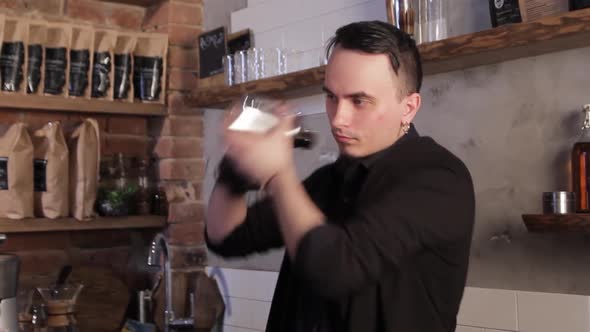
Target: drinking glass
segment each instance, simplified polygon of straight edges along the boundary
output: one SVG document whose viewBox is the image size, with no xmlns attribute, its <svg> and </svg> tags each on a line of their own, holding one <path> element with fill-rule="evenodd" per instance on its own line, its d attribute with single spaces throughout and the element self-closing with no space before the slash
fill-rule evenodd
<svg viewBox="0 0 590 332">
<path fill-rule="evenodd" d="M 264 77 L 264 64 L 262 52 L 262 49 L 258 48 L 252 48 L 247 51 L 247 81 L 251 81 L 260 79 Z"/>
<path fill-rule="evenodd" d="M 227 55 L 223 57 L 224 77 L 225 85 L 230 86 L 234 85 L 235 81 L 234 74 L 234 56 L 232 55 Z"/>
<path fill-rule="evenodd" d="M 234 54 L 233 62 L 234 84 L 239 84 L 244 83 L 248 81 L 247 70 L 247 51 L 239 51 Z"/>
<path fill-rule="evenodd" d="M 418 17 L 416 39 L 418 44 L 423 43 L 432 42 L 444 39 L 448 37 L 448 0 L 418 0 Z"/>
</svg>

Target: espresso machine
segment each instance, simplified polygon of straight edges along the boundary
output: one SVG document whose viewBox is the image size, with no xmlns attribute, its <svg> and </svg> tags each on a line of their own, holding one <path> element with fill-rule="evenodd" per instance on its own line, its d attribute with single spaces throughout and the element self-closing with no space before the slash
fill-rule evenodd
<svg viewBox="0 0 590 332">
<path fill-rule="evenodd" d="M 17 286 L 19 271 L 19 260 L 17 256 L 8 254 L 0 254 L 0 331 L 5 332 L 18 332 L 17 307 Z M 5 234 L 0 234 L 0 244 L 2 244 L 6 238 Z"/>
</svg>

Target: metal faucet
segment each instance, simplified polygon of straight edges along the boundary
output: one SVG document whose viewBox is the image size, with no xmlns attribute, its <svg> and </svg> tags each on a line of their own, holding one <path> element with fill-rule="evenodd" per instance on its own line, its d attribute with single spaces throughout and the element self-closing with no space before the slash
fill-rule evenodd
<svg viewBox="0 0 590 332">
<path fill-rule="evenodd" d="M 164 324 L 164 332 L 169 332 L 181 329 L 194 328 L 194 294 L 190 293 L 190 301 L 191 317 L 187 318 L 176 318 L 172 306 L 172 276 L 170 264 L 168 245 L 167 241 L 162 233 L 157 233 L 151 243 L 149 251 L 147 264 L 150 266 L 160 266 L 159 260 L 162 254 L 164 254 L 165 295 Z"/>
</svg>

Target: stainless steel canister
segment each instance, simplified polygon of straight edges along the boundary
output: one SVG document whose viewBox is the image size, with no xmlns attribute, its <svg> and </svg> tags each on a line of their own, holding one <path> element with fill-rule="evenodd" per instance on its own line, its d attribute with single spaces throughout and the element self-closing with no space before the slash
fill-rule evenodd
<svg viewBox="0 0 590 332">
<path fill-rule="evenodd" d="M 553 192 L 544 192 L 542 198 L 543 196 L 543 214 L 564 214 L 575 213 L 575 209 L 576 197 L 574 192 L 558 191 Z"/>
</svg>

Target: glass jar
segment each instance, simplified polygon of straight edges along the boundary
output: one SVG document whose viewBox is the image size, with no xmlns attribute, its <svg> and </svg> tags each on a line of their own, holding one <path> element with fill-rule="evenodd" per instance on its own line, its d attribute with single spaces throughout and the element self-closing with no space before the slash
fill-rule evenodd
<svg viewBox="0 0 590 332">
<path fill-rule="evenodd" d="M 132 159 L 126 158 L 123 154 L 119 153 L 114 158 L 105 160 L 101 165 L 101 182 L 100 180 L 96 204 L 97 211 L 102 216 L 126 216 L 134 213 L 136 209 L 135 202 L 137 190 L 138 190 L 137 179 L 131 176 L 132 168 Z"/>
<path fill-rule="evenodd" d="M 416 27 L 417 32 L 415 36 L 417 44 L 432 42 L 448 38 L 448 0 L 416 0 L 418 16 Z"/>
</svg>

